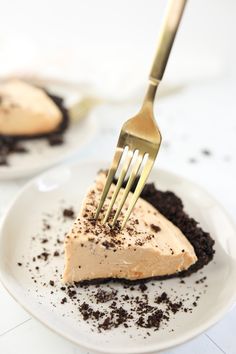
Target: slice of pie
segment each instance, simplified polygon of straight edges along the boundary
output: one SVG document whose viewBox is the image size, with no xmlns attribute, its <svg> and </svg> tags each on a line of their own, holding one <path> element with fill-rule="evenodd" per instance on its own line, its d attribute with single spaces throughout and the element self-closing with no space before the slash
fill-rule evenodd
<svg viewBox="0 0 236 354">
<path fill-rule="evenodd" d="M 43 88 L 40 88 L 18 79 L 10 79 L 0 83 L 0 166 L 4 166 L 9 164 L 8 157 L 13 153 L 29 152 L 21 143 L 21 141 L 42 138 L 46 138 L 51 146 L 63 144 L 63 135 L 70 123 L 70 118 L 62 97 L 50 93 Z"/>
<path fill-rule="evenodd" d="M 48 134 L 57 130 L 63 122 L 63 114 L 59 107 L 47 93 L 42 89 L 29 84 L 20 80 L 13 79 L 0 84 L 0 135 L 4 136 L 25 137 L 38 136 Z"/>
<path fill-rule="evenodd" d="M 86 280 L 103 280 L 109 278 L 113 279 L 117 278 L 131 280 L 145 279 L 154 277 L 171 275 L 187 269 L 198 260 L 191 244 L 180 230 L 160 213 L 150 204 L 143 199 L 139 198 L 129 220 L 123 230 L 121 231 L 118 223 L 113 229 L 108 224 L 102 225 L 101 221 L 95 221 L 94 216 L 106 178 L 104 173 L 100 173 L 95 183 L 90 189 L 84 200 L 80 213 L 71 230 L 66 237 L 65 242 L 65 268 L 63 278 L 64 283 L 79 282 Z M 131 192 L 126 203 L 128 204 L 132 196 Z M 108 196 L 106 207 L 109 202 L 110 195 Z M 113 184 L 111 188 L 111 194 L 114 189 Z"/>
</svg>

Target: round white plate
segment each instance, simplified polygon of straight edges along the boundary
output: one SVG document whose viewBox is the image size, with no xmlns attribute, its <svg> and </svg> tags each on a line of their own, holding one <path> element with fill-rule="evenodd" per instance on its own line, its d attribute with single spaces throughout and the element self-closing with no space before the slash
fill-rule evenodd
<svg viewBox="0 0 236 354">
<path fill-rule="evenodd" d="M 50 146 L 47 139 L 35 139 L 22 142 L 22 144 L 29 152 L 24 154 L 15 153 L 10 155 L 8 159 L 9 163 L 9 166 L 0 166 L 0 180 L 10 179 L 31 176 L 43 170 L 61 162 L 79 152 L 94 136 L 97 130 L 97 121 L 92 113 L 80 121 L 71 123 L 64 135 L 64 144 L 56 146 Z M 84 89 L 79 85 L 67 82 L 48 80 L 33 80 L 29 80 L 34 84 L 39 84 L 48 89 L 52 93 L 64 97 L 66 106 L 71 102 L 75 101 Z"/>
<path fill-rule="evenodd" d="M 91 326 L 81 319 L 78 309 L 69 300 L 65 305 L 60 305 L 60 301 L 66 294 L 61 290 L 60 275 L 63 269 L 63 257 L 49 257 L 48 262 L 41 263 L 40 282 L 48 283 L 52 278 L 55 282 L 55 288 L 41 286 L 33 281 L 31 277 L 37 278 L 37 273 L 34 269 L 33 257 L 42 252 L 41 240 L 44 234 L 42 230 L 42 219 L 52 214 L 50 221 L 51 228 L 46 231 L 49 243 L 44 245 L 50 251 L 50 246 L 70 228 L 72 220 L 62 221 L 61 216 L 62 208 L 72 206 L 78 211 L 82 200 L 88 187 L 92 182 L 98 170 L 107 166 L 99 162 L 87 162 L 71 166 L 56 168 L 43 174 L 27 184 L 17 197 L 5 216 L 1 230 L 0 247 L 0 275 L 3 283 L 10 293 L 28 312 L 50 328 L 68 339 L 88 349 L 103 353 L 147 353 L 156 352 L 182 343 L 201 333 L 221 318 L 235 301 L 236 293 L 236 234 L 235 229 L 231 221 L 224 211 L 208 193 L 193 183 L 164 170 L 154 170 L 150 178 L 161 189 L 174 191 L 181 197 L 188 213 L 199 221 L 201 226 L 212 235 L 216 242 L 215 246 L 216 252 L 214 260 L 202 270 L 185 279 L 185 284 L 181 284 L 179 278 L 163 281 L 162 290 L 168 293 L 174 289 L 178 295 L 188 292 L 191 299 L 198 279 L 207 276 L 207 288 L 205 284 L 199 285 L 202 293 L 197 307 L 194 308 L 192 313 L 177 313 L 170 321 L 168 325 L 155 332 L 150 330 L 150 335 L 144 339 L 146 329 L 139 330 L 134 326 L 124 332 L 124 328 L 118 328 L 100 333 L 96 330 L 91 331 Z M 150 294 L 158 292 L 160 283 L 156 281 L 154 286 L 148 285 L 148 290 Z M 86 299 L 86 290 L 79 290 L 82 298 Z M 113 284 L 118 289 L 123 289 L 120 284 Z M 59 268 L 59 273 L 55 274 L 55 267 Z M 22 262 L 23 266 L 18 267 L 17 262 Z M 39 242 L 32 242 L 32 236 Z M 28 268 L 32 268 L 31 274 Z"/>
</svg>

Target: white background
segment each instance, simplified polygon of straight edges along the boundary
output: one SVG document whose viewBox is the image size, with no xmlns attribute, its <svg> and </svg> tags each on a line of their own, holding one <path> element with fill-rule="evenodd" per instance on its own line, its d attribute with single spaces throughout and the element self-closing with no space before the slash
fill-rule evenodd
<svg viewBox="0 0 236 354">
<path fill-rule="evenodd" d="M 46 0 L 37 1 L 29 0 L 0 0 L 0 77 L 12 74 L 34 74 L 84 82 L 89 84 L 94 92 L 114 104 L 100 108 L 101 122 L 101 134 L 76 158 L 109 158 L 107 151 L 111 152 L 122 120 L 134 112 L 145 87 L 146 80 L 154 51 L 161 19 L 166 1 L 142 0 Z M 236 27 L 236 2 L 232 0 L 189 0 L 162 86 L 162 93 L 156 103 L 156 116 L 164 137 L 164 143 L 158 158 L 158 165 L 196 181 L 207 189 L 221 202 L 236 221 L 235 186 L 236 174 L 236 134 L 235 105 L 236 81 L 235 77 L 236 47 L 235 41 Z M 0 286 L 0 354 L 45 354 L 84 353 L 78 348 L 52 333 L 34 320 L 18 306 Z M 234 332 L 236 325 L 236 310 L 234 309 L 216 326 L 192 341 L 178 348 L 168 351 L 169 354 L 190 353 L 219 353 L 236 354 L 236 343 Z M 25 184 L 26 180 L 0 182 L 0 216 L 21 186 Z M 112 120 L 112 109 L 118 109 L 122 103 L 125 114 L 120 119 Z M 203 156 L 201 150 L 205 148 L 210 149 L 213 155 L 209 158 Z M 189 163 L 190 158 L 195 158 L 196 163 Z M 99 143 L 100 151 L 95 148 Z"/>
</svg>

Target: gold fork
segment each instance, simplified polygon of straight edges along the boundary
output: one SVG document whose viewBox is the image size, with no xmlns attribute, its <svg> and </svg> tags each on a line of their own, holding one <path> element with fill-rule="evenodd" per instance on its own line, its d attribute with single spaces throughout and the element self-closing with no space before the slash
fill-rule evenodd
<svg viewBox="0 0 236 354">
<path fill-rule="evenodd" d="M 165 18 L 163 22 L 159 39 L 157 51 L 149 77 L 149 87 L 140 111 L 137 115 L 125 122 L 121 130 L 113 160 L 107 176 L 106 181 L 96 213 L 95 218 L 97 219 L 106 199 L 108 193 L 122 158 L 124 161 L 117 182 L 103 220 L 103 223 L 107 222 L 127 174 L 130 169 L 130 174 L 123 192 L 120 199 L 111 225 L 114 226 L 121 212 L 123 206 L 134 182 L 140 171 L 140 176 L 122 223 L 121 228 L 124 227 L 130 215 L 151 171 L 161 144 L 161 133 L 154 119 L 153 110 L 153 104 L 157 88 L 163 76 L 168 59 L 185 6 L 187 0 L 170 0 Z"/>
</svg>

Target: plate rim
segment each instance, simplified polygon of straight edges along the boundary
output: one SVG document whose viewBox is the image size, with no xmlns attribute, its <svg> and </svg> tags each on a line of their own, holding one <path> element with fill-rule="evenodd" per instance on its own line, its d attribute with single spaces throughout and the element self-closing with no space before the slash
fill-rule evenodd
<svg viewBox="0 0 236 354">
<path fill-rule="evenodd" d="M 87 350 L 91 350 L 97 353 L 110 354 L 121 354 L 119 350 L 108 348 L 99 348 L 96 346 L 88 344 L 82 341 L 78 341 L 72 336 L 55 327 L 50 322 L 50 324 L 43 319 L 41 312 L 39 313 L 33 308 L 27 305 L 23 298 L 22 299 L 18 299 L 8 282 L 7 278 L 7 274 L 2 268 L 0 262 L 0 282 L 12 298 L 31 316 L 52 331 L 73 343 Z M 147 345 L 145 351 L 142 350 L 142 353 L 152 353 L 157 352 L 175 347 L 187 342 L 209 329 L 221 319 L 233 306 L 236 302 L 236 288 L 235 291 L 228 299 L 227 303 L 218 310 L 210 319 L 194 329 L 186 335 L 182 335 L 179 337 L 170 339 L 169 343 L 166 347 L 165 343 L 161 346 L 155 348 L 156 344 L 151 344 Z M 38 179 L 43 178 L 52 173 L 65 169 L 70 171 L 79 166 L 84 165 L 99 164 L 100 166 L 109 165 L 109 161 L 103 160 L 87 159 L 83 159 L 75 162 L 53 167 L 36 176 L 28 181 L 16 194 L 3 214 L 0 224 L 0 242 L 2 242 L 3 234 L 3 229 L 9 214 L 17 201 L 25 192 L 30 187 L 37 183 Z M 214 202 L 230 223 L 236 232 L 236 227 L 234 222 L 229 214 L 219 202 L 205 188 L 188 178 L 186 178 L 169 170 L 160 168 L 154 166 L 154 171 L 158 170 L 169 175 L 170 175 L 176 179 L 183 180 L 201 191 Z M 130 349 L 122 351 L 122 354 L 136 354 L 141 353 L 134 349 L 130 348 Z"/>
</svg>

